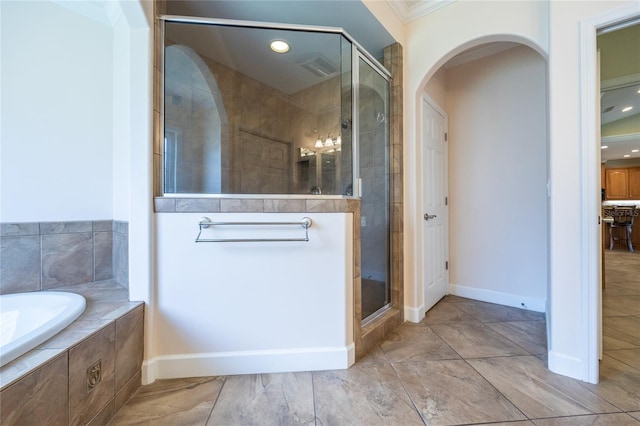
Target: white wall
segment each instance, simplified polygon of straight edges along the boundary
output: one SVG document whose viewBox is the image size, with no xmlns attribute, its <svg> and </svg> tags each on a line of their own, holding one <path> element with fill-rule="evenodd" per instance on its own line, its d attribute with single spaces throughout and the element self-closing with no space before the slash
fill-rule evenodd
<svg viewBox="0 0 640 426">
<path fill-rule="evenodd" d="M 2 110 L 0 186 L 0 221 L 8 222 L 112 219 L 112 134 L 112 67 L 112 29 L 51 2 L 2 1 L 1 43 L 2 65 Z"/>
<path fill-rule="evenodd" d="M 530 46 L 544 53 L 548 44 L 548 29 L 546 23 L 548 12 L 547 2 L 526 1 L 516 2 L 479 2 L 454 2 L 434 12 L 408 24 L 406 28 L 406 54 L 405 63 L 408 67 L 405 83 L 405 119 L 409 123 L 406 127 L 405 166 L 405 312 L 424 312 L 424 290 L 421 283 L 423 274 L 422 265 L 422 242 L 420 237 L 422 224 L 422 183 L 422 166 L 419 161 L 422 156 L 419 130 L 422 125 L 419 120 L 420 100 L 429 81 L 448 60 L 471 47 L 494 41 L 514 41 Z M 493 207 L 484 203 L 474 208 L 489 210 Z"/>
<path fill-rule="evenodd" d="M 550 212 L 551 222 L 550 245 L 550 275 L 549 308 L 551 336 L 549 358 L 549 368 L 553 371 L 590 381 L 597 380 L 597 374 L 591 376 L 588 371 L 597 370 L 598 361 L 592 349 L 585 347 L 588 333 L 597 333 L 596 329 L 588 326 L 588 322 L 599 311 L 599 307 L 586 302 L 585 294 L 592 290 L 588 286 L 596 286 L 583 273 L 583 265 L 593 261 L 586 258 L 584 250 L 585 238 L 582 223 L 583 215 L 591 215 L 594 219 L 587 226 L 596 236 L 598 232 L 595 210 L 587 213 L 587 209 L 599 207 L 583 205 L 582 193 L 583 167 L 597 168 L 598 164 L 581 164 L 585 150 L 598 150 L 595 139 L 588 144 L 582 129 L 582 120 L 595 126 L 596 117 L 581 117 L 581 98 L 586 95 L 579 84 L 585 79 L 581 65 L 581 41 L 579 32 L 581 21 L 603 13 L 609 13 L 621 7 L 633 5 L 640 16 L 640 5 L 639 1 L 621 2 L 610 1 L 570 2 L 553 1 L 551 5 L 549 16 L 550 39 L 549 74 L 550 143 L 550 168 L 551 190 Z M 592 193 L 597 194 L 598 186 L 594 181 Z M 578 215 L 566 214 L 577 210 Z M 594 74 L 596 70 L 584 70 Z"/>
<path fill-rule="evenodd" d="M 447 112 L 449 116 L 450 281 L 452 293 L 473 298 L 544 311 L 547 287 L 547 159 L 546 61 L 531 48 L 521 46 L 452 68 L 447 70 Z"/>
<path fill-rule="evenodd" d="M 448 109 L 447 92 L 447 70 L 445 67 L 441 67 L 432 77 L 427 84 L 425 88 L 425 92 L 439 107 L 445 111 L 449 110 Z"/>
<path fill-rule="evenodd" d="M 581 248 L 583 238 L 581 226 L 583 207 L 581 203 L 581 156 L 585 147 L 581 138 L 580 83 L 583 77 L 580 67 L 580 22 L 597 14 L 611 11 L 624 5 L 638 5 L 637 1 L 618 2 L 608 1 L 580 2 L 500 2 L 478 1 L 474 2 L 455 2 L 427 16 L 408 25 L 406 34 L 409 70 L 405 96 L 412 98 L 407 111 L 411 125 L 408 129 L 407 158 L 421 159 L 419 144 L 416 137 L 420 124 L 417 119 L 418 103 L 426 83 L 440 66 L 456 54 L 481 42 L 501 40 L 521 42 L 534 48 L 550 59 L 548 64 L 549 100 L 549 173 L 551 181 L 551 196 L 549 202 L 549 288 L 548 292 L 549 366 L 552 371 L 580 379 L 593 380 L 587 373 L 593 360 L 588 358 L 585 343 L 589 334 L 598 332 L 587 327 L 585 319 L 597 315 L 598 307 L 585 303 L 584 294 L 590 284 L 582 274 L 582 266 L 588 262 Z M 407 182 L 405 193 L 408 207 L 405 218 L 405 253 L 417 253 L 414 257 L 406 256 L 405 275 L 408 284 L 406 302 L 410 309 L 418 308 L 422 300 L 422 290 L 415 277 L 420 277 L 420 244 L 410 236 L 418 234 L 421 185 L 419 164 L 414 160 L 405 166 Z M 597 358 L 593 364 L 597 371 Z M 594 116 L 584 120 L 595 120 Z"/>
<path fill-rule="evenodd" d="M 147 332 L 154 333 L 155 344 L 147 350 L 143 379 L 145 383 L 161 378 L 346 368 L 354 362 L 353 327 L 352 215 L 339 213 L 275 214 L 248 213 L 236 214 L 170 214 L 157 214 L 157 302 L 153 307 L 155 327 Z M 202 215 L 218 221 L 300 221 L 303 216 L 312 217 L 313 224 L 309 231 L 310 242 L 199 243 L 194 243 Z M 269 238 L 280 237 L 297 238 L 305 236 L 302 227 L 215 227 L 204 231 L 204 238 Z"/>
<path fill-rule="evenodd" d="M 113 83 L 113 159 L 114 157 L 112 178 L 113 192 L 112 196 L 113 210 L 113 220 L 129 221 L 131 168 L 131 113 L 130 102 L 131 89 L 130 74 L 131 66 L 130 29 L 126 17 L 122 15 L 113 28 L 113 73 L 112 77 Z"/>
</svg>

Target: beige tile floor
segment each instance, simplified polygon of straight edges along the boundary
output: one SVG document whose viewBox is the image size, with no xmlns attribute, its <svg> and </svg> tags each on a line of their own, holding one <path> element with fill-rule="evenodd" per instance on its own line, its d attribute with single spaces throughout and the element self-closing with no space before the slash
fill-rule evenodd
<svg viewBox="0 0 640 426">
<path fill-rule="evenodd" d="M 435 306 L 420 324 L 404 324 L 366 357 L 347 370 L 162 380 L 141 388 L 116 415 L 111 425 L 420 425 L 502 424 L 551 426 L 560 425 L 640 425 L 640 254 L 621 251 L 607 252 L 607 284 L 604 294 L 604 357 L 601 363 L 601 383 L 593 385 L 554 374 L 546 369 L 546 331 L 544 315 L 502 306 L 448 296 Z"/>
</svg>

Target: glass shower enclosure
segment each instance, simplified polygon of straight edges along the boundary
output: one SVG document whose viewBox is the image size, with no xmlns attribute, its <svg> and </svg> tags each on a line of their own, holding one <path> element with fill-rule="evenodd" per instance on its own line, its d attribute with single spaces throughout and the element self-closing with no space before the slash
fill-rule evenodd
<svg viewBox="0 0 640 426">
<path fill-rule="evenodd" d="M 362 319 L 374 318 L 376 313 L 383 311 L 391 302 L 390 255 L 391 251 L 390 206 L 390 148 L 389 109 L 389 81 L 366 58 L 358 56 L 358 82 L 357 90 L 358 120 L 359 175 L 361 183 L 361 265 Z"/>
<path fill-rule="evenodd" d="M 390 140 L 389 117 L 390 73 L 341 29 L 306 27 L 189 17 L 163 17 L 164 33 L 163 114 L 164 149 L 162 156 L 162 196 L 232 197 L 236 196 L 321 197 L 359 198 L 361 202 L 361 234 L 362 320 L 372 319 L 391 304 L 390 252 Z M 269 47 L 275 41 L 287 43 L 286 50 L 280 51 Z"/>
</svg>

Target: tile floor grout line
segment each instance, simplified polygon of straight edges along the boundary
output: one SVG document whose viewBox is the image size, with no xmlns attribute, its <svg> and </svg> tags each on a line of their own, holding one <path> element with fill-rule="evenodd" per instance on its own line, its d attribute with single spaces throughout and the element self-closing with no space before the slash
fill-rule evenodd
<svg viewBox="0 0 640 426">
<path fill-rule="evenodd" d="M 605 354 L 606 355 L 621 363 L 638 372 L 639 375 L 640 373 L 640 369 L 636 368 L 635 366 L 631 365 L 626 362 L 620 360 L 614 357 L 613 357 L 605 352 L 603 354 L 603 358 Z"/>
<path fill-rule="evenodd" d="M 389 363 L 407 396 L 411 402 L 419 417 L 425 426 L 429 425 L 428 424 L 421 411 L 418 405 L 411 394 L 408 390 L 404 382 L 399 375 L 394 365 L 394 363 L 389 361 Z M 386 360 L 386 354 L 384 354 L 384 350 L 381 349 L 384 355 Z"/>
<path fill-rule="evenodd" d="M 525 352 L 530 355 L 535 355 L 533 356 L 537 355 L 530 352 L 530 351 L 520 345 L 498 330 L 496 330 L 490 327 L 490 329 L 498 334 L 516 346 L 521 349 Z M 499 322 L 499 323 L 503 324 L 508 322 Z M 509 356 L 515 356 L 513 355 L 506 355 Z"/>
<path fill-rule="evenodd" d="M 517 409 L 527 420 L 531 420 L 527 414 L 506 395 L 502 392 L 486 377 L 479 371 L 470 363 L 469 363 L 467 359 L 463 359 L 466 364 L 470 366 L 470 368 L 474 371 L 494 389 L 500 395 Z M 486 359 L 488 358 L 483 358 Z"/>
<path fill-rule="evenodd" d="M 314 425 L 317 426 L 318 424 L 318 416 L 316 402 L 315 381 L 315 375 L 318 371 L 311 371 L 311 381 L 312 399 L 313 403 L 314 421 Z"/>
<path fill-rule="evenodd" d="M 434 330 L 431 327 L 427 326 L 430 330 L 432 332 L 441 339 L 443 343 L 453 351 L 459 358 L 460 359 L 464 359 L 461 354 L 456 351 L 448 342 Z M 451 324 L 440 324 L 443 325 L 453 325 Z"/>
<path fill-rule="evenodd" d="M 214 376 L 217 377 L 222 377 L 223 381 L 223 382 L 213 403 L 206 420 L 204 424 L 204 426 L 206 426 L 209 422 L 211 418 L 213 411 L 214 410 L 222 392 L 226 384 L 227 378 L 229 376 Z"/>
</svg>

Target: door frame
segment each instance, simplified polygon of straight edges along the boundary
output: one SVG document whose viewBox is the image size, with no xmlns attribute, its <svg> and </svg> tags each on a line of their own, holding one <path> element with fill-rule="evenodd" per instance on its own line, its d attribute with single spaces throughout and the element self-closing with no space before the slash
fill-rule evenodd
<svg viewBox="0 0 640 426">
<path fill-rule="evenodd" d="M 440 107 L 438 103 L 424 91 L 421 96 L 421 100 L 419 108 L 420 132 L 420 168 L 419 177 L 421 184 L 421 190 L 419 194 L 419 202 L 417 206 L 416 214 L 419 222 L 424 225 L 422 218 L 423 217 L 424 195 L 424 125 L 423 121 L 424 113 L 424 102 L 428 103 L 434 110 L 444 118 L 444 128 L 447 135 L 449 131 L 448 126 L 449 117 L 444 109 Z M 422 291 L 422 305 L 419 314 L 421 320 L 427 312 L 426 291 L 424 284 L 425 266 L 425 247 L 424 232 L 420 232 L 419 236 L 420 258 L 418 276 L 421 284 L 420 287 Z M 449 223 L 448 210 L 447 208 L 446 229 L 446 240 L 445 244 L 447 251 L 446 257 L 450 263 L 449 254 Z M 446 163 L 447 171 L 445 177 L 447 197 L 449 197 L 448 191 L 449 187 L 448 174 L 449 163 L 448 140 L 447 143 Z M 449 281 L 449 269 L 446 273 L 446 280 Z M 447 281 L 447 289 L 451 283 Z"/>
<path fill-rule="evenodd" d="M 600 152 L 599 143 L 600 129 L 594 124 L 599 122 L 599 89 L 597 57 L 597 31 L 606 27 L 624 22 L 640 16 L 640 11 L 636 2 L 585 19 L 580 21 L 580 77 L 580 87 L 582 95 L 580 102 L 580 123 L 582 136 L 581 163 L 581 191 L 582 201 L 581 240 L 582 307 L 582 320 L 585 325 L 583 339 L 583 363 L 584 369 L 583 380 L 592 383 L 597 383 L 599 379 L 599 344 L 602 332 L 601 319 L 601 278 L 600 271 L 602 251 L 600 240 L 600 229 L 601 202 L 598 184 L 600 180 Z"/>
</svg>

